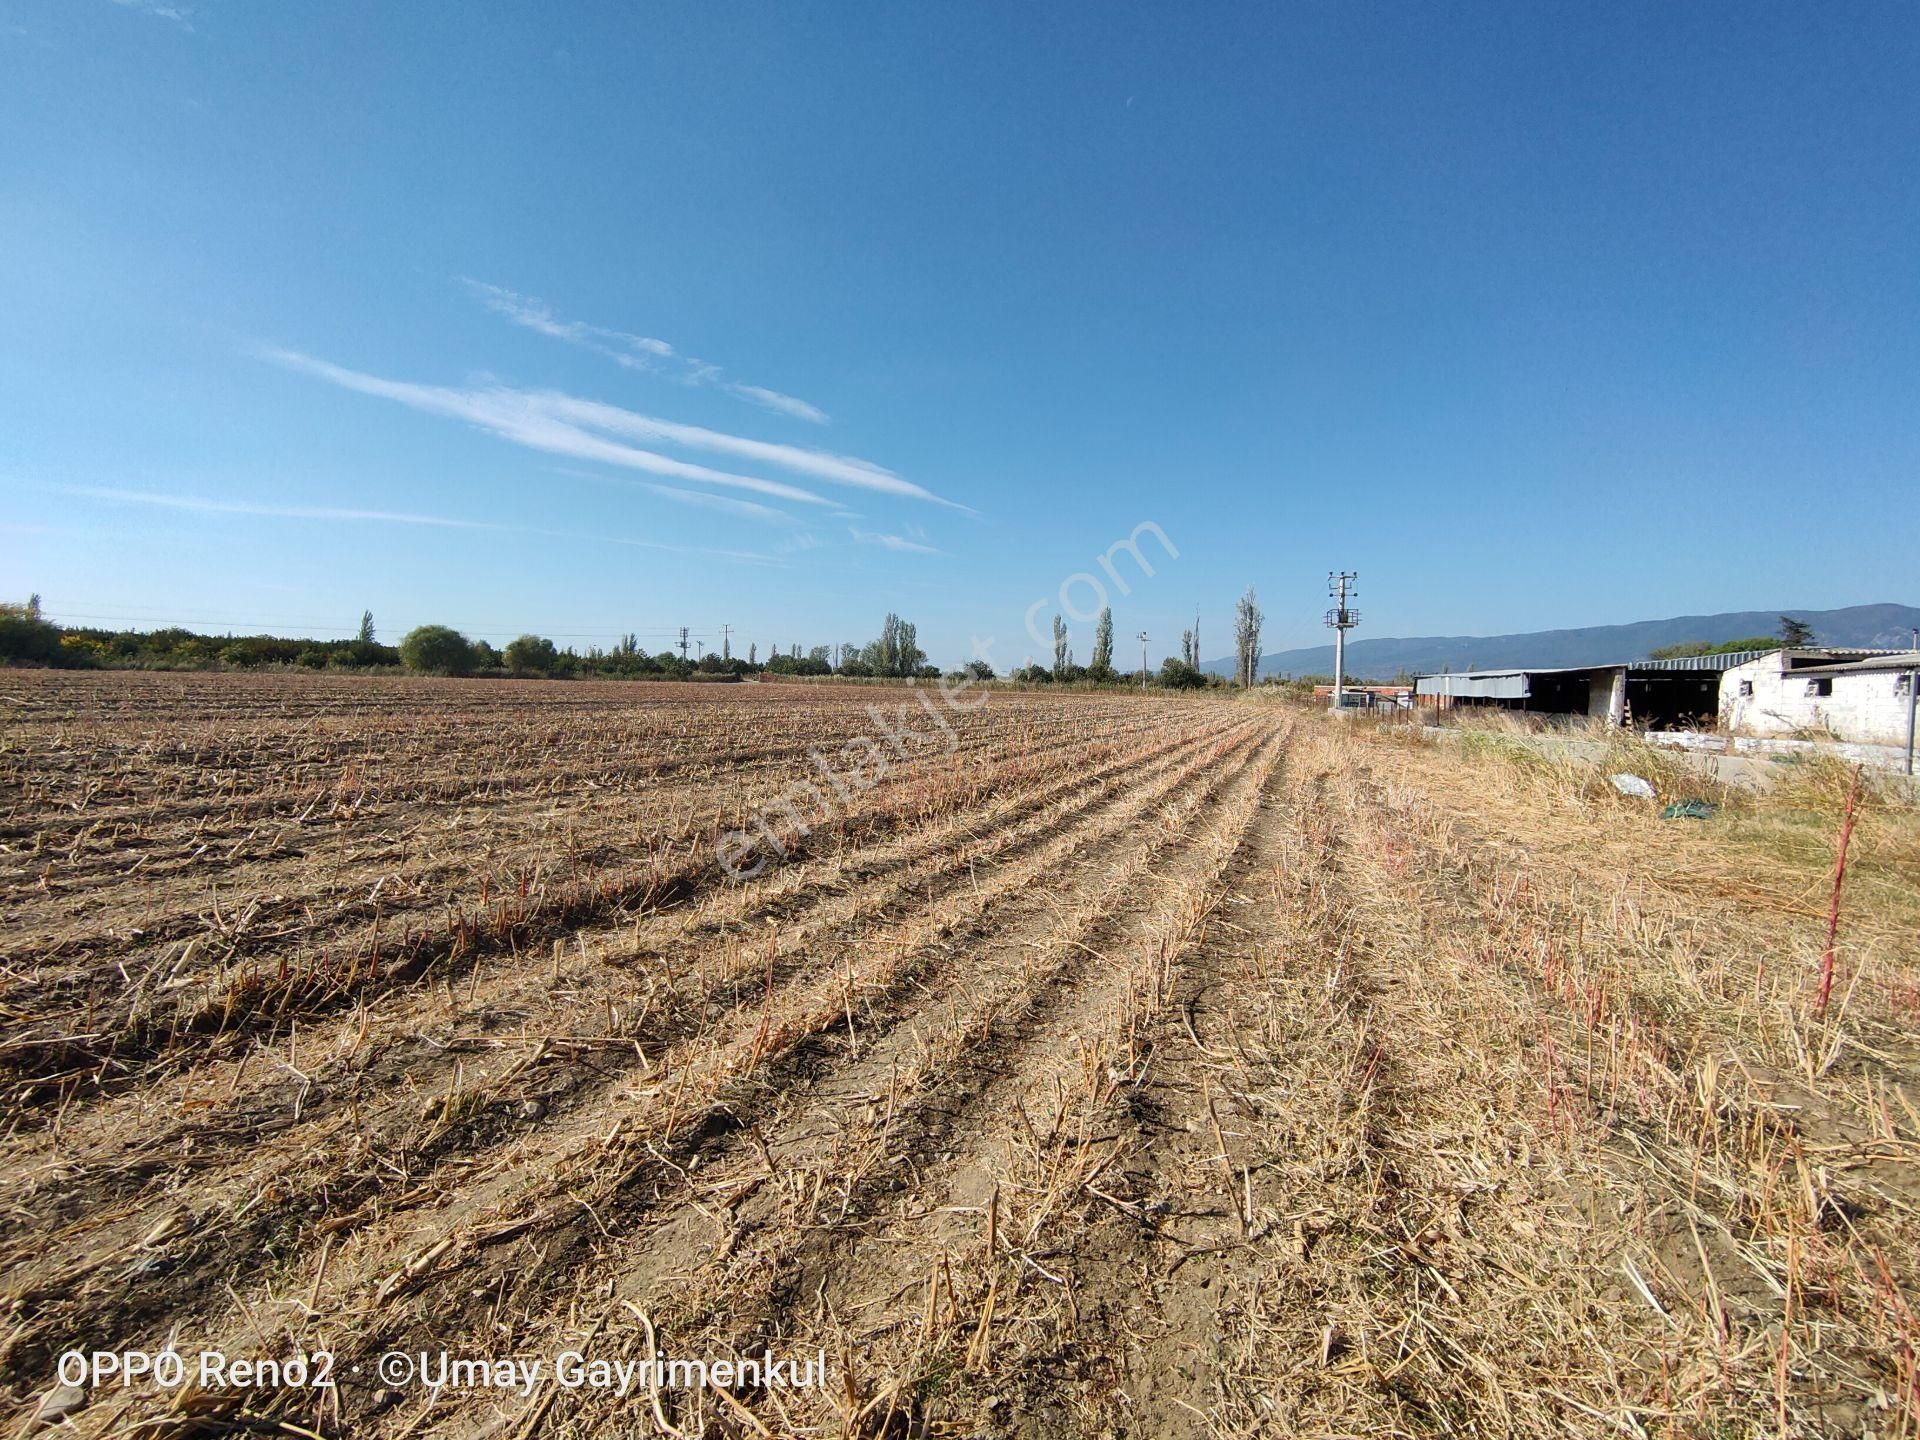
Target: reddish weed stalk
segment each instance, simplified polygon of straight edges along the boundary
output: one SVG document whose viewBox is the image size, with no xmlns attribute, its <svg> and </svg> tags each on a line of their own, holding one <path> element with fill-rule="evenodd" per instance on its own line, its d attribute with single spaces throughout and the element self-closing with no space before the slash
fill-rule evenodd
<svg viewBox="0 0 1920 1440">
<path fill-rule="evenodd" d="M 1827 1011 L 1834 979 L 1835 952 L 1840 912 L 1841 896 L 1861 779 L 1862 767 L 1856 764 L 1849 789 L 1836 849 L 1836 859 L 1829 911 L 1826 940 L 1822 955 L 1816 1016 L 1823 1019 Z"/>
</svg>

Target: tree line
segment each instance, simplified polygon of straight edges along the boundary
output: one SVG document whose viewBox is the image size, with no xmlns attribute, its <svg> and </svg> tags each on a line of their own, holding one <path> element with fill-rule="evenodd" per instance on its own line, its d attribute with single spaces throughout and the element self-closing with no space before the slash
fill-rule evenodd
<svg viewBox="0 0 1920 1440">
<path fill-rule="evenodd" d="M 379 641 L 372 612 L 364 612 L 353 639 L 325 640 L 267 635 L 215 636 L 173 626 L 147 631 L 61 626 L 46 618 L 36 595 L 23 604 L 0 603 L 0 663 L 82 668 L 190 669 L 267 667 L 359 671 L 396 670 L 435 675 L 728 680 L 755 675 L 842 676 L 853 678 L 937 678 L 942 674 L 918 644 L 916 626 L 890 611 L 877 634 L 871 641 L 773 649 L 762 661 L 756 641 L 743 659 L 727 645 L 694 658 L 667 649 L 651 654 L 629 633 L 611 648 L 563 649 L 549 637 L 525 633 L 501 648 L 442 624 L 419 625 L 392 645 Z M 1112 608 L 1100 609 L 1087 665 L 1077 663 L 1063 616 L 1054 615 L 1052 665 L 1029 662 L 1008 677 L 1026 683 L 1138 684 L 1140 671 L 1115 668 Z M 1225 682 L 1202 671 L 1197 624 L 1182 637 L 1181 656 L 1167 656 L 1150 679 L 1165 689 L 1192 689 Z M 1236 607 L 1236 684 L 1246 688 L 1257 680 L 1261 615 L 1251 586 Z M 996 678 L 991 664 L 978 658 L 951 674 L 982 680 Z"/>
<path fill-rule="evenodd" d="M 1780 615 L 1778 634 L 1744 637 L 1717 643 L 1702 641 L 1683 642 L 1654 649 L 1649 652 L 1650 659 L 1692 658 L 1711 655 L 1749 651 L 1767 651 L 1780 648 L 1806 648 L 1816 643 L 1814 630 L 1803 621 L 1789 615 Z"/>
<path fill-rule="evenodd" d="M 420 674 L 657 679 L 736 679 L 756 674 L 936 679 L 941 673 L 918 644 L 916 626 L 889 612 L 878 636 L 868 642 L 776 650 L 760 661 L 757 642 L 744 660 L 729 651 L 687 657 L 666 649 L 650 655 L 630 633 L 611 648 L 563 649 L 550 638 L 529 632 L 500 648 L 440 623 L 415 627 L 394 644 L 380 643 L 371 611 L 364 612 L 354 638 L 335 640 L 258 635 L 207 635 L 176 626 L 144 631 L 58 625 L 44 615 L 38 595 L 23 603 L 0 603 L 0 662 L 68 668 L 128 668 L 133 669 L 286 668 L 359 671 L 402 670 Z"/>
</svg>

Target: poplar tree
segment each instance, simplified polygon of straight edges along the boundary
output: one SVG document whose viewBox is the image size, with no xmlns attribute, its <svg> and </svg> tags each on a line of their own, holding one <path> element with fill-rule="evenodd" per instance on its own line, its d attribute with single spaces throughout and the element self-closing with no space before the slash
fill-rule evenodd
<svg viewBox="0 0 1920 1440">
<path fill-rule="evenodd" d="M 1254 588 L 1250 585 L 1237 604 L 1235 620 L 1236 660 L 1236 680 L 1243 689 L 1251 688 L 1257 677 L 1260 654 L 1260 633 L 1263 615 L 1257 604 Z"/>
<path fill-rule="evenodd" d="M 1097 619 L 1090 665 L 1092 671 L 1103 674 L 1111 670 L 1113 639 L 1111 608 L 1103 606 Z"/>
</svg>

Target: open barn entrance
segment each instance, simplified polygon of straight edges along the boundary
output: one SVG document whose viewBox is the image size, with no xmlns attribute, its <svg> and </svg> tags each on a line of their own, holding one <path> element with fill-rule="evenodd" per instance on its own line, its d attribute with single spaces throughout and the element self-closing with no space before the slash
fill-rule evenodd
<svg viewBox="0 0 1920 1440">
<path fill-rule="evenodd" d="M 1523 708 L 1531 712 L 1551 714 L 1571 714 L 1584 715 L 1588 713 L 1591 682 L 1589 671 L 1546 671 L 1529 675 L 1529 692 Z"/>
<path fill-rule="evenodd" d="M 1633 726 L 1645 729 L 1672 729 L 1714 725 L 1718 711 L 1719 675 L 1683 671 L 1649 671 L 1629 670 L 1626 683 L 1626 699 Z"/>
</svg>

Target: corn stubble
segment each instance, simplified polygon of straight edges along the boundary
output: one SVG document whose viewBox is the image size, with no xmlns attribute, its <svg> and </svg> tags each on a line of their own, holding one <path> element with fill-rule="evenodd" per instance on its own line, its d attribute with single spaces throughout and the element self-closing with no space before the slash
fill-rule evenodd
<svg viewBox="0 0 1920 1440">
<path fill-rule="evenodd" d="M 1916 952 L 1920 821 L 1896 792 L 1864 782 L 1853 795 L 1842 901 L 1834 861 L 1851 775 L 1808 770 L 1761 797 L 1722 793 L 1712 821 L 1668 823 L 1611 793 L 1603 772 L 1630 763 L 1674 794 L 1702 783 L 1640 747 L 1577 764 L 1498 724 L 1444 742 L 1271 701 L 1005 694 L 819 825 L 759 880 L 730 884 L 712 866 L 712 841 L 864 729 L 874 690 L 11 674 L 5 680 L 7 938 L 0 987 L 7 1154 L 0 1378 L 24 1431 L 65 1348 L 163 1343 L 260 1356 L 329 1349 L 343 1374 L 393 1348 L 484 1356 L 827 1355 L 823 1389 L 487 1392 L 98 1391 L 65 1415 L 70 1434 L 569 1435 L 1917 1434 Z"/>
</svg>

